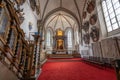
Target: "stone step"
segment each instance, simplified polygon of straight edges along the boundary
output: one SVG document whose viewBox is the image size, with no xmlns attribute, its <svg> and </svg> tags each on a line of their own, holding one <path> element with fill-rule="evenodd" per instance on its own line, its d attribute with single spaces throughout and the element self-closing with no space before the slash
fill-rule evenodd
<svg viewBox="0 0 120 80">
<path fill-rule="evenodd" d="M 70 54 L 52 54 L 48 57 L 51 58 L 72 58 L 74 57 Z"/>
</svg>

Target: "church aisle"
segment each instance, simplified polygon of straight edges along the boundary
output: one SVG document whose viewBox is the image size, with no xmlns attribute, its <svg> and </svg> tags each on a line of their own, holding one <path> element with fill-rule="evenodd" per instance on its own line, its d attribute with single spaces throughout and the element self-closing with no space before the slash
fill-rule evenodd
<svg viewBox="0 0 120 80">
<path fill-rule="evenodd" d="M 73 59 L 72 58 L 73 62 L 72 60 L 71 62 L 67 60 L 70 60 L 72 59 L 68 59 L 65 60 L 64 58 L 65 61 L 59 60 L 58 62 L 50 61 L 50 63 L 48 59 L 48 62 L 43 66 L 41 75 L 39 76 L 38 80 L 116 80 L 116 78 L 114 70 L 110 69 L 101 69 L 94 66 L 89 65 L 77 60 L 78 59 Z M 58 60 L 56 59 L 55 59 L 53 60 Z"/>
</svg>

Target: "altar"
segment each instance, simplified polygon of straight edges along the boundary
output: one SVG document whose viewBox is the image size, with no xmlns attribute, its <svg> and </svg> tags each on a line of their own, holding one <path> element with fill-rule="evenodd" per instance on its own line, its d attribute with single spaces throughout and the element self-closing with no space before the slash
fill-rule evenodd
<svg viewBox="0 0 120 80">
<path fill-rule="evenodd" d="M 65 45 L 66 36 L 64 35 L 64 31 L 60 30 L 62 29 L 58 29 L 56 30 L 56 34 L 53 38 L 54 42 L 53 50 L 53 54 L 66 54 L 66 50 L 67 52 Z"/>
</svg>

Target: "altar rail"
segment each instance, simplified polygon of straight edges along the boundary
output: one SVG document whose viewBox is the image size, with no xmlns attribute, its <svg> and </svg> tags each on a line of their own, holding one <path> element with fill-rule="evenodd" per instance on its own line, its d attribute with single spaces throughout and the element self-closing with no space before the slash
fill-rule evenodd
<svg viewBox="0 0 120 80">
<path fill-rule="evenodd" d="M 59 55 L 62 55 L 64 58 L 67 55 L 70 56 L 71 58 L 80 58 L 81 56 L 80 53 L 75 50 L 46 50 L 46 53 L 47 53 L 47 57 L 51 56 L 51 55 L 57 55 L 59 57 Z M 72 57 L 71 56 L 72 56 Z"/>
<path fill-rule="evenodd" d="M 70 54 L 79 53 L 75 50 L 46 50 L 46 53 L 57 54 Z"/>
</svg>

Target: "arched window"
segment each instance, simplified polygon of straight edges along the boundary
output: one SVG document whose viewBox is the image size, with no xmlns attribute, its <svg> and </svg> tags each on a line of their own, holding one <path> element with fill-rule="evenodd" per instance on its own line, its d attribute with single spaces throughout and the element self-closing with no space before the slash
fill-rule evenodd
<svg viewBox="0 0 120 80">
<path fill-rule="evenodd" d="M 51 46 L 51 42 L 50 44 L 51 40 L 51 34 L 49 30 L 48 29 L 46 36 L 46 46 L 49 47 Z"/>
<path fill-rule="evenodd" d="M 67 34 L 67 40 L 68 48 L 72 48 L 72 33 L 70 29 Z"/>
<path fill-rule="evenodd" d="M 118 0 L 103 0 L 102 3 L 103 10 L 105 21 L 107 28 L 108 32 L 110 32 L 119 28 L 120 28 L 120 1 Z"/>
<path fill-rule="evenodd" d="M 78 45 L 79 43 L 79 35 L 77 30 L 76 32 L 76 38 Z"/>
</svg>

